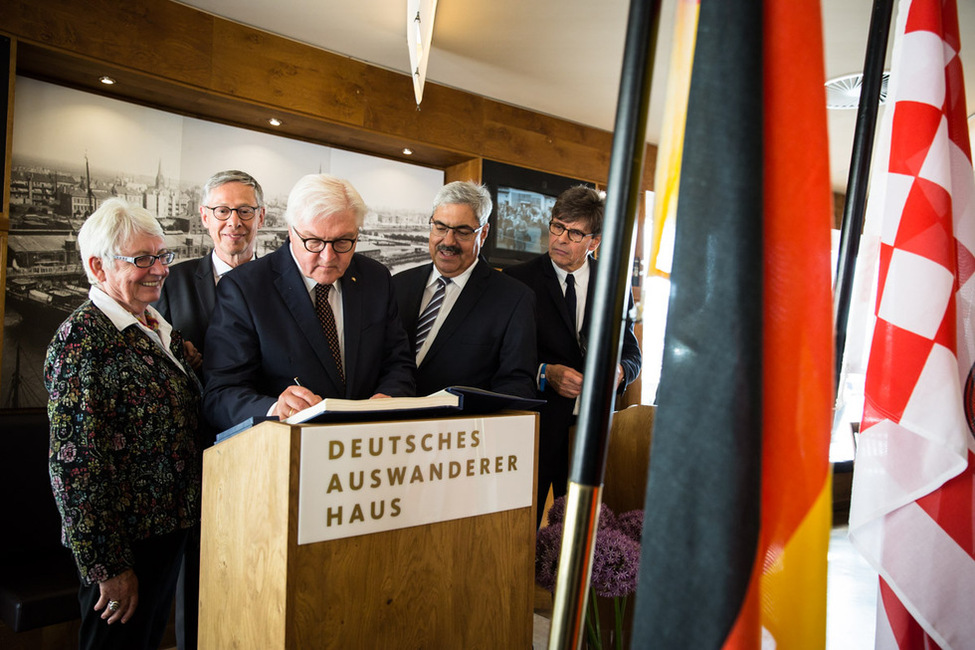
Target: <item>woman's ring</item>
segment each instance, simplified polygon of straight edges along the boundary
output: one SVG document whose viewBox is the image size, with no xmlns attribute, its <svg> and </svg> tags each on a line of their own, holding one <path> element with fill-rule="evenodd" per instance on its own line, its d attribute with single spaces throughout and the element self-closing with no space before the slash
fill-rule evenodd
<svg viewBox="0 0 975 650">
<path fill-rule="evenodd" d="M 120 608 L 120 604 L 119 601 L 115 600 L 110 600 L 108 603 L 108 609 L 110 612 L 114 612 L 118 610 Z"/>
</svg>

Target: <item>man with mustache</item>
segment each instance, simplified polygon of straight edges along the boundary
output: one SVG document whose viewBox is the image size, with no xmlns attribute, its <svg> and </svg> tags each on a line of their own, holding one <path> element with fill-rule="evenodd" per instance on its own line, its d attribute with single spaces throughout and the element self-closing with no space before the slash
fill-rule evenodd
<svg viewBox="0 0 975 650">
<path fill-rule="evenodd" d="M 564 191 L 553 206 L 549 229 L 549 251 L 527 262 L 506 269 L 506 273 L 532 288 L 537 300 L 538 390 L 547 403 L 540 408 L 539 454 L 537 494 L 539 524 L 550 485 L 555 498 L 567 494 L 570 438 L 578 412 L 578 398 L 582 389 L 586 347 L 584 335 L 587 329 L 596 262 L 592 255 L 598 248 L 605 204 L 605 194 L 585 186 L 577 186 Z M 627 314 L 622 344 L 621 360 L 617 370 L 617 397 L 637 377 L 641 369 L 642 357 L 631 317 Z"/>
<path fill-rule="evenodd" d="M 393 278 L 401 318 L 416 357 L 418 394 L 428 394 L 452 385 L 468 386 L 534 399 L 536 358 L 534 296 L 525 286 L 490 267 L 478 254 L 488 234 L 492 202 L 488 189 L 471 181 L 458 182 L 446 184 L 435 197 L 430 222 L 429 249 L 432 263 L 401 272 Z"/>
<path fill-rule="evenodd" d="M 285 218 L 289 226 L 289 240 L 278 250 L 227 275 L 217 286 L 217 302 L 206 338 L 204 414 L 221 431 L 253 416 L 271 415 L 286 418 L 329 397 L 357 399 L 415 395 L 414 363 L 400 319 L 389 272 L 381 263 L 354 252 L 367 207 L 350 182 L 323 174 L 312 174 L 300 179 L 289 195 Z"/>
</svg>

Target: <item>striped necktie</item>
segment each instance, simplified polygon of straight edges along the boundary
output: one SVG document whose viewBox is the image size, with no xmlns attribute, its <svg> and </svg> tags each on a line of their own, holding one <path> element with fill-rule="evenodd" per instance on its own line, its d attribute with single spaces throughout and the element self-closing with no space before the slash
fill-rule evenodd
<svg viewBox="0 0 975 650">
<path fill-rule="evenodd" d="M 415 348 L 417 352 L 421 349 L 432 328 L 444 300 L 446 287 L 450 280 L 441 276 L 437 279 L 438 285 L 432 298 L 418 319 Z"/>
<path fill-rule="evenodd" d="M 322 325 L 330 351 L 334 360 L 343 384 L 345 383 L 345 376 L 334 314 L 328 301 L 328 294 L 333 285 L 327 284 L 317 284 L 315 288 L 315 305 L 316 313 Z"/>
</svg>

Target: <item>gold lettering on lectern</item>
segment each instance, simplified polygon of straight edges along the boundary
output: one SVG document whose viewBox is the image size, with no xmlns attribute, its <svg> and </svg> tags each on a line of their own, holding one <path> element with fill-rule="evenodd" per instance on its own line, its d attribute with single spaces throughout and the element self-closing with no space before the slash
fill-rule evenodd
<svg viewBox="0 0 975 650">
<path fill-rule="evenodd" d="M 447 479 L 453 479 L 464 475 L 472 477 L 480 475 L 495 474 L 518 471 L 518 455 L 510 455 L 506 458 L 500 455 L 492 458 L 468 459 L 463 463 L 451 460 L 447 464 Z M 444 463 L 440 462 L 425 466 L 421 465 L 385 467 L 386 485 L 393 486 L 442 480 Z M 349 471 L 347 484 L 342 479 L 338 473 L 332 473 L 325 494 L 342 493 L 347 488 L 357 492 L 365 487 L 366 470 Z M 383 468 L 375 468 L 369 471 L 369 488 L 376 489 L 383 486 Z"/>
<path fill-rule="evenodd" d="M 330 507 L 327 508 L 326 519 L 326 525 L 330 527 L 333 525 L 333 520 L 337 520 L 337 524 L 340 525 L 342 524 L 342 514 L 343 510 L 342 506 L 338 506 L 334 508 Z"/>
<path fill-rule="evenodd" d="M 365 515 L 367 511 L 372 520 L 379 520 L 387 516 L 387 500 L 371 501 L 365 511 L 363 504 L 359 503 L 353 505 L 348 521 L 343 520 L 343 506 L 327 507 L 326 512 L 326 527 L 339 526 L 365 521 Z M 400 497 L 389 500 L 388 516 L 392 518 L 399 516 L 401 512 Z"/>
<path fill-rule="evenodd" d="M 518 472 L 518 456 L 514 454 L 491 454 L 469 451 L 482 447 L 482 432 L 477 429 L 445 431 L 418 428 L 413 434 L 364 435 L 328 440 L 328 460 L 338 461 L 325 487 L 325 495 L 340 495 L 350 492 L 363 493 L 344 503 L 325 506 L 324 518 L 327 527 L 334 528 L 398 517 L 404 512 L 402 497 L 393 498 L 384 490 L 408 487 L 412 485 Z M 368 498 L 370 490 L 378 490 L 373 499 Z M 407 510 L 418 505 L 411 502 L 404 505 Z"/>
<path fill-rule="evenodd" d="M 344 444 L 339 440 L 329 440 L 329 459 L 334 460 L 341 457 L 344 452 Z"/>
<path fill-rule="evenodd" d="M 369 456 L 378 457 L 385 455 L 397 456 L 401 453 L 412 454 L 418 452 L 450 451 L 456 449 L 477 448 L 481 442 L 481 432 L 476 429 L 469 432 L 463 431 L 416 434 L 380 436 L 371 436 L 367 438 L 351 438 L 347 440 L 329 440 L 328 454 L 329 460 L 335 460 L 347 455 L 351 458 L 363 458 L 367 452 Z"/>
<path fill-rule="evenodd" d="M 406 466 L 394 467 L 387 468 L 387 472 L 389 484 L 394 486 L 397 485 L 402 485 L 406 474 Z"/>
</svg>

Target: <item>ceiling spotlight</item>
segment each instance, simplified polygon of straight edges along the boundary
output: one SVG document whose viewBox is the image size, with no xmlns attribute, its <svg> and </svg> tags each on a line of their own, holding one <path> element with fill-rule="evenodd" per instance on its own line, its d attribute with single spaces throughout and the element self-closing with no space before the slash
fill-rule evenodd
<svg viewBox="0 0 975 650">
<path fill-rule="evenodd" d="M 102 76 L 98 79 L 102 84 L 109 85 L 113 85 L 117 83 L 115 79 L 109 76 Z"/>
<path fill-rule="evenodd" d="M 408 156 L 413 154 L 413 150 L 409 147 L 405 147 L 402 151 L 403 154 Z"/>
<path fill-rule="evenodd" d="M 282 121 L 277 118 L 272 117 L 268 119 L 268 123 L 272 126 L 276 127 L 282 125 Z"/>
</svg>

